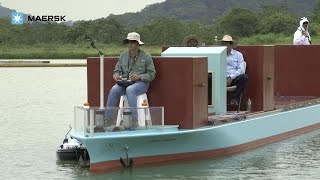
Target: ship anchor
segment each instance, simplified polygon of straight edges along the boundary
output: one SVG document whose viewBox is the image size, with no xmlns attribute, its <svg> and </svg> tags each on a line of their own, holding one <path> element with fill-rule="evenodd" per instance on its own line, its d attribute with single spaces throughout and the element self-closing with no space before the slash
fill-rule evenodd
<svg viewBox="0 0 320 180">
<path fill-rule="evenodd" d="M 128 152 L 129 148 L 126 144 L 124 148 L 124 149 L 126 152 L 126 157 L 125 162 L 121 156 L 120 158 L 120 162 L 123 168 L 132 168 L 133 162 L 132 158 L 129 158 L 128 156 Z"/>
</svg>

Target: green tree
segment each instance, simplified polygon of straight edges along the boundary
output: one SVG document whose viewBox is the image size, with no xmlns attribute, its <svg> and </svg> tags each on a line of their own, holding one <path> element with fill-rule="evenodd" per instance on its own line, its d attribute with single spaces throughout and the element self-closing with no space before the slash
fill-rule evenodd
<svg viewBox="0 0 320 180">
<path fill-rule="evenodd" d="M 125 26 L 124 26 L 115 19 L 111 18 L 102 18 L 92 21 L 80 21 L 76 23 L 72 32 L 71 36 L 74 41 L 78 41 L 79 42 L 84 41 L 87 35 L 91 37 L 99 42 L 109 44 L 121 44 L 121 43 L 127 32 L 127 30 Z"/>
<path fill-rule="evenodd" d="M 260 5 L 261 11 L 260 15 L 259 13 L 259 18 L 261 21 L 260 32 L 264 34 L 271 33 L 277 34 L 281 33 L 287 35 L 291 35 L 296 29 L 298 24 L 297 21 L 298 17 L 297 17 L 289 11 L 288 6 L 284 5 L 275 5 L 270 4 L 266 5 Z"/>
<path fill-rule="evenodd" d="M 163 19 L 154 21 L 149 24 L 148 24 L 136 29 L 142 36 L 143 40 L 148 44 L 153 45 L 174 45 L 181 44 L 183 40 L 184 36 L 183 29 L 183 25 L 178 21 L 174 19 L 165 18 Z"/>
<path fill-rule="evenodd" d="M 223 16 L 215 22 L 215 29 L 216 29 L 218 33 L 216 34 L 229 34 L 236 37 L 247 37 L 255 34 L 258 30 L 259 24 L 259 20 L 256 14 L 253 12 L 247 9 L 237 8 L 230 10 L 227 14 Z"/>
<path fill-rule="evenodd" d="M 277 34 L 282 33 L 286 35 L 289 35 L 294 33 L 297 28 L 297 18 L 291 14 L 279 12 L 275 13 L 262 19 L 262 25 L 261 23 L 262 30 L 261 28 L 261 33 L 273 33 Z"/>
<path fill-rule="evenodd" d="M 265 4 L 261 4 L 263 5 L 260 5 L 261 13 L 259 14 L 260 18 L 264 18 L 272 15 L 275 13 L 281 12 L 282 13 L 290 13 L 289 10 L 288 6 L 284 5 Z"/>
<path fill-rule="evenodd" d="M 10 35 L 11 31 L 10 24 L 11 23 L 9 18 L 5 17 L 1 17 L 0 20 L 0 44 L 5 43 L 11 40 L 13 38 Z"/>
<path fill-rule="evenodd" d="M 314 8 L 311 14 L 311 18 L 312 22 L 320 23 L 320 0 L 317 0 L 315 4 Z"/>
<path fill-rule="evenodd" d="M 210 44 L 214 43 L 215 32 L 214 28 L 212 24 L 206 24 L 198 22 L 193 22 L 189 23 L 183 24 L 184 34 L 184 36 L 195 35 L 201 38 L 202 42 L 206 44 Z"/>
</svg>

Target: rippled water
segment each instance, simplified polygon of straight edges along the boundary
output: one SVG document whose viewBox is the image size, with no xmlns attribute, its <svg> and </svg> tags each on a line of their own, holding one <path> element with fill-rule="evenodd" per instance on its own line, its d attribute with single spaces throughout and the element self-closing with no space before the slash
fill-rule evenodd
<svg viewBox="0 0 320 180">
<path fill-rule="evenodd" d="M 217 159 L 208 159 L 164 166 L 153 166 L 113 172 L 108 174 L 93 175 L 85 168 L 81 168 L 75 163 L 63 163 L 56 161 L 55 151 L 61 142 L 69 124 L 73 124 L 73 106 L 81 104 L 86 101 L 86 69 L 82 67 L 78 68 L 0 68 L 0 90 L 1 94 L 0 103 L 0 124 L 0 179 L 127 179 L 226 179 L 320 179 L 320 130 L 265 146 L 243 153 Z"/>
</svg>

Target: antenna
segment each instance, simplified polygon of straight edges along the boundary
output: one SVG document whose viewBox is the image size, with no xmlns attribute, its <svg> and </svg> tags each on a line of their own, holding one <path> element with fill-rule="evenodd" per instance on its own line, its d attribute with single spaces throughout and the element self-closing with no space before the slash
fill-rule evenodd
<svg viewBox="0 0 320 180">
<path fill-rule="evenodd" d="M 104 109 L 104 55 L 95 45 L 95 40 L 88 35 L 85 35 L 86 39 L 86 40 L 90 42 L 90 46 L 98 51 L 98 53 L 100 57 L 100 109 Z"/>
<path fill-rule="evenodd" d="M 99 55 L 103 55 L 103 54 L 95 45 L 95 41 L 97 40 L 95 40 L 88 35 L 86 35 L 86 40 L 90 42 L 90 46 L 95 49 L 97 50 Z"/>
</svg>

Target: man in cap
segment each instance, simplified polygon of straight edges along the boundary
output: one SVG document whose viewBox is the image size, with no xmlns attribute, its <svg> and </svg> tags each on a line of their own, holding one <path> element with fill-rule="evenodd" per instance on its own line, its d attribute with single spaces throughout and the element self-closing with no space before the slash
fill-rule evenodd
<svg viewBox="0 0 320 180">
<path fill-rule="evenodd" d="M 113 79 L 117 82 L 120 80 L 126 79 L 132 82 L 132 84 L 124 85 L 120 83 L 116 83 L 109 92 L 106 106 L 105 121 L 106 125 L 109 126 L 113 123 L 113 112 L 109 110 L 113 107 L 117 106 L 119 97 L 123 95 L 127 95 L 129 105 L 132 111 L 132 127 L 139 127 L 138 123 L 137 112 L 135 108 L 137 108 L 137 96 L 141 95 L 147 92 L 150 83 L 155 77 L 156 72 L 153 61 L 152 57 L 148 54 L 139 48 L 141 46 L 145 44 L 140 40 L 140 36 L 137 32 L 132 32 L 128 34 L 126 39 L 124 39 L 123 44 L 127 44 L 128 50 L 121 54 L 115 67 L 113 75 Z"/>
<path fill-rule="evenodd" d="M 300 25 L 297 30 L 294 34 L 293 44 L 296 45 L 311 45 L 311 37 L 308 31 L 309 22 L 307 18 L 306 17 L 302 17 L 300 21 Z"/>
<path fill-rule="evenodd" d="M 246 85 L 248 80 L 248 76 L 245 73 L 245 64 L 244 59 L 242 53 L 234 49 L 236 47 L 236 43 L 230 35 L 225 35 L 221 41 L 223 45 L 227 47 L 227 68 L 226 72 L 227 78 L 227 86 L 237 86 L 236 90 L 234 91 L 233 92 L 231 103 L 233 105 L 238 105 L 242 91 L 243 91 Z"/>
</svg>

